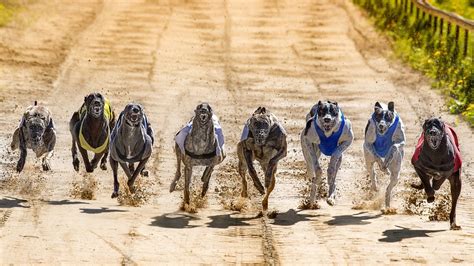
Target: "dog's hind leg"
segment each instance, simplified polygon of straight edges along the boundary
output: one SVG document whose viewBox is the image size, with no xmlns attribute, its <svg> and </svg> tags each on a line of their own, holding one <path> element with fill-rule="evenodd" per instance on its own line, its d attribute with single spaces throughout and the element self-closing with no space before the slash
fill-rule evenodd
<svg viewBox="0 0 474 266">
<path fill-rule="evenodd" d="M 137 177 L 141 172 L 144 168 L 147 161 L 148 161 L 149 157 L 148 157 L 139 162 L 139 163 L 137 167 L 133 173 L 132 174 L 131 179 L 130 177 L 127 183 L 129 187 L 129 189 L 133 194 L 134 190 L 135 192 L 134 183 Z"/>
<path fill-rule="evenodd" d="M 106 153 L 101 153 L 97 154 L 94 154 L 94 156 L 90 163 L 92 168 L 92 169 L 96 169 L 98 164 L 102 157 L 106 157 L 103 155 Z"/>
<path fill-rule="evenodd" d="M 327 172 L 328 186 L 329 186 L 328 193 L 327 203 L 332 206 L 335 204 L 336 188 L 336 177 L 342 161 L 342 155 L 338 156 L 332 156 L 330 160 Z"/>
<path fill-rule="evenodd" d="M 202 179 L 203 185 L 201 195 L 201 197 L 204 197 L 206 194 L 208 189 L 210 178 L 214 168 L 214 165 L 206 167 L 206 168 L 204 172 L 201 181 Z"/>
<path fill-rule="evenodd" d="M 185 205 L 190 203 L 190 186 L 192 174 L 192 166 L 190 165 L 185 165 L 184 171 L 185 179 L 184 198 Z"/>
<path fill-rule="evenodd" d="M 172 182 L 170 185 L 170 193 L 174 191 L 179 180 L 181 176 L 181 152 L 179 147 L 176 143 L 175 145 L 175 151 L 177 163 L 177 167 L 174 180 Z"/>
<path fill-rule="evenodd" d="M 103 170 L 107 170 L 107 165 L 106 167 L 107 162 L 107 159 L 109 155 L 109 149 L 107 148 L 102 157 L 100 163 L 100 168 Z"/>
<path fill-rule="evenodd" d="M 259 179 L 256 171 L 253 164 L 253 156 L 252 151 L 245 148 L 244 147 L 244 152 L 243 150 L 245 160 L 249 174 L 251 177 L 256 188 L 262 195 L 265 194 L 265 190 Z"/>
<path fill-rule="evenodd" d="M 458 199 L 461 191 L 462 183 L 460 177 L 460 171 L 458 171 L 449 178 L 450 184 L 452 201 L 450 215 L 450 229 L 453 230 L 460 230 L 462 226 L 458 226 L 456 223 L 456 208 Z"/>
<path fill-rule="evenodd" d="M 110 165 L 113 172 L 114 184 L 114 188 L 113 192 L 111 196 L 111 198 L 115 198 L 118 197 L 119 187 L 118 177 L 117 173 L 118 167 L 118 162 L 116 161 L 112 158 L 110 158 Z"/>
</svg>

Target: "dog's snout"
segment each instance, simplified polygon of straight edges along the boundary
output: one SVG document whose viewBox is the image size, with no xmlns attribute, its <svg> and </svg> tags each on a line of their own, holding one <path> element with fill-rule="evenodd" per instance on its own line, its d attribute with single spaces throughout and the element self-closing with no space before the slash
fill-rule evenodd
<svg viewBox="0 0 474 266">
<path fill-rule="evenodd" d="M 132 110 L 133 113 L 138 113 L 139 111 L 140 110 L 136 107 L 133 107 Z"/>
<path fill-rule="evenodd" d="M 434 130 L 430 130 L 429 133 L 430 136 L 436 136 L 436 131 Z"/>
<path fill-rule="evenodd" d="M 325 118 L 322 120 L 326 123 L 328 123 L 332 120 L 331 119 L 326 117 L 327 118 Z"/>
</svg>

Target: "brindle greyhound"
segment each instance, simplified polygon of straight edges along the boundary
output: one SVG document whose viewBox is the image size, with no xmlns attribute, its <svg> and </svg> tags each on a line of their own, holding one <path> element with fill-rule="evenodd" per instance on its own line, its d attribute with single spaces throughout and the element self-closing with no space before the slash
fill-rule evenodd
<svg viewBox="0 0 474 266">
<path fill-rule="evenodd" d="M 456 224 L 456 209 L 457 203 L 461 190 L 461 179 L 460 177 L 462 162 L 457 135 L 453 129 L 438 118 L 426 119 L 423 125 L 423 131 L 420 137 L 414 154 L 412 158 L 412 163 L 416 172 L 421 180 L 421 184 L 412 184 L 412 187 L 419 189 L 424 189 L 428 197 L 427 201 L 432 203 L 435 199 L 435 190 L 439 189 L 447 178 L 450 184 L 452 202 L 450 214 L 450 230 L 459 230 L 462 228 Z"/>
<path fill-rule="evenodd" d="M 216 115 L 215 116 L 210 105 L 206 103 L 202 103 L 196 107 L 194 116 L 189 123 L 176 134 L 175 139 L 175 150 L 177 162 L 177 168 L 175 177 L 170 186 L 170 192 L 174 191 L 177 183 L 181 175 L 181 162 L 184 163 L 185 186 L 184 193 L 184 202 L 189 205 L 190 199 L 190 194 L 189 189 L 192 176 L 192 167 L 201 165 L 206 167 L 201 179 L 203 184 L 201 196 L 204 197 L 208 189 L 209 181 L 215 165 L 219 164 L 225 159 L 226 155 L 224 149 L 224 137 Z"/>
<path fill-rule="evenodd" d="M 287 156 L 287 149 L 286 132 L 276 117 L 264 107 L 259 107 L 248 120 L 244 128 L 241 139 L 237 146 L 239 162 L 239 171 L 242 181 L 242 188 L 241 197 L 248 197 L 246 175 L 247 168 L 256 188 L 262 195 L 265 194 L 262 205 L 264 211 L 268 209 L 268 199 L 275 186 L 276 179 L 275 176 L 277 169 L 278 161 Z M 264 172 L 265 178 L 265 190 L 260 181 L 253 164 L 254 158 L 258 161 Z"/>
<path fill-rule="evenodd" d="M 111 197 L 114 198 L 118 196 L 119 186 L 117 172 L 119 163 L 126 174 L 128 178 L 128 186 L 131 192 L 134 192 L 133 184 L 139 173 L 144 174 L 145 165 L 152 153 L 152 146 L 154 141 L 153 134 L 153 130 L 145 114 L 142 106 L 138 104 L 128 104 L 120 114 L 116 124 L 111 134 L 110 151 L 110 164 L 113 171 L 114 183 L 114 190 Z M 135 170 L 134 166 L 138 161 L 138 165 Z"/>
<path fill-rule="evenodd" d="M 12 150 L 20 149 L 20 158 L 18 161 L 16 169 L 19 173 L 23 170 L 27 154 L 27 148 L 31 149 L 36 153 L 37 158 L 42 157 L 42 167 L 45 172 L 51 169 L 49 161 L 52 156 L 56 141 L 56 134 L 53 121 L 51 117 L 51 114 L 47 108 L 42 106 L 37 105 L 36 100 L 33 106 L 29 106 L 26 110 L 22 117 L 20 124 L 14 133 L 11 145 Z"/>
<path fill-rule="evenodd" d="M 85 167 L 87 172 L 92 172 L 97 166 L 100 159 L 100 167 L 103 171 L 107 169 L 106 163 L 109 150 L 109 144 L 110 132 L 115 124 L 115 116 L 108 101 L 99 93 L 92 93 L 84 98 L 84 102 L 79 111 L 74 113 L 69 124 L 72 137 L 72 147 L 71 149 L 74 169 L 79 172 L 79 162 L 76 145 L 76 143 L 82 156 Z M 87 150 L 94 153 L 93 161 L 89 161 Z"/>
</svg>

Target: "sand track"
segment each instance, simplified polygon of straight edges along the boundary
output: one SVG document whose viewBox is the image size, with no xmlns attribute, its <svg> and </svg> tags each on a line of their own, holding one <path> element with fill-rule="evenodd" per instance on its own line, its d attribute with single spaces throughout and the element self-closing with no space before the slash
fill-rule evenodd
<svg viewBox="0 0 474 266">
<path fill-rule="evenodd" d="M 449 115 L 444 110 L 442 97 L 428 88 L 429 81 L 392 60 L 386 42 L 350 3 L 340 0 L 294 1 L 133 0 L 127 1 L 40 1 L 30 6 L 8 27 L 0 28 L 0 153 L 0 263 L 109 263 L 142 264 L 183 262 L 187 264 L 204 263 L 330 264 L 397 263 L 459 263 L 470 264 L 474 263 L 473 132 L 458 117 Z M 82 164 L 80 173 L 74 172 L 71 161 L 68 122 L 71 115 L 80 105 L 84 96 L 91 91 L 101 91 L 110 99 L 117 113 L 130 101 L 142 102 L 156 132 L 154 153 L 148 165 L 150 177 L 140 179 L 142 197 L 137 199 L 140 207 L 123 206 L 111 199 L 112 177 L 110 170 L 85 174 Z M 448 222 L 429 222 L 427 215 L 403 215 L 403 198 L 409 191 L 403 184 L 408 180 L 415 180 L 409 161 L 423 119 L 433 113 L 456 125 L 464 156 L 463 189 L 458 210 L 458 222 L 464 229 L 458 232 L 448 231 Z M 338 178 L 338 204 L 334 208 L 322 203 L 322 209 L 307 211 L 298 210 L 305 182 L 305 169 L 299 143 L 299 133 L 304 125 L 305 114 L 318 99 L 332 99 L 338 101 L 353 124 L 356 139 L 346 154 Z M 175 171 L 172 135 L 191 117 L 193 109 L 200 101 L 209 101 L 220 118 L 226 137 L 228 157 L 214 172 L 208 194 L 195 214 L 181 211 L 182 189 L 170 194 L 168 188 Z M 372 209 L 353 210 L 354 202 L 365 197 L 364 187 L 367 182 L 362 153 L 363 131 L 375 100 L 393 100 L 406 126 L 407 136 L 406 156 L 400 182 L 396 188 L 395 204 L 400 214 L 385 216 Z M 234 212 L 240 189 L 235 149 L 243 123 L 251 113 L 260 105 L 266 105 L 280 118 L 289 134 L 289 154 L 280 164 L 276 188 L 270 198 L 270 208 L 279 212 L 275 219 L 257 216 L 260 199 L 252 187 L 244 212 Z M 58 129 L 58 142 L 50 173 L 42 173 L 30 154 L 24 171 L 19 175 L 12 171 L 19 154 L 8 151 L 6 147 L 23 110 L 35 100 L 50 107 Z M 85 200 L 78 197 L 82 185 L 92 190 L 95 200 Z M 195 190 L 200 190 L 201 169 L 194 173 Z"/>
</svg>

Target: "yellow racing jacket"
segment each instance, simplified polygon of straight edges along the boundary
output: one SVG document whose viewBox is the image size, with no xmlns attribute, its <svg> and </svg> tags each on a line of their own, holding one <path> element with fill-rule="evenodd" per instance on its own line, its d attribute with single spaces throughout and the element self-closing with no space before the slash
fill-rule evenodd
<svg viewBox="0 0 474 266">
<path fill-rule="evenodd" d="M 92 147 L 86 140 L 83 135 L 82 129 L 83 127 L 84 119 L 83 119 L 87 112 L 87 107 L 84 103 L 80 108 L 79 112 L 80 120 L 82 120 L 79 132 L 79 143 L 82 148 L 97 154 L 104 152 L 108 146 L 109 142 L 110 134 L 110 128 L 108 123 L 107 125 L 107 136 L 103 144 L 102 144 L 97 147 Z M 114 119 L 113 114 L 110 103 L 108 99 L 105 99 L 104 104 L 104 110 L 103 114 L 105 119 L 109 122 L 113 120 Z"/>
</svg>

